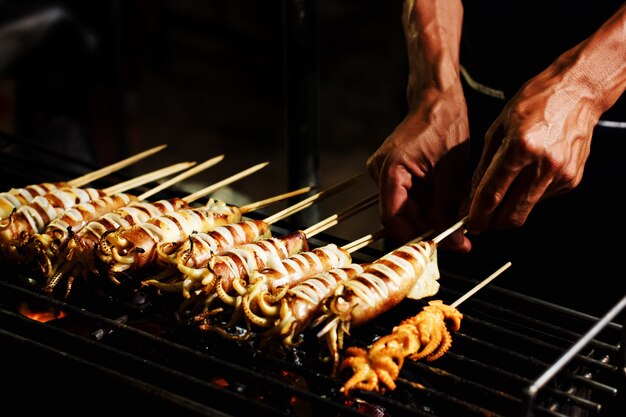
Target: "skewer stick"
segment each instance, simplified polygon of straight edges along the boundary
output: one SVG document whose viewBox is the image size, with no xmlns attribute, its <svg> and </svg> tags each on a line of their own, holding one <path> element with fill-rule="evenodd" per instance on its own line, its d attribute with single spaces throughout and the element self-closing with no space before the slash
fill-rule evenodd
<svg viewBox="0 0 626 417">
<path fill-rule="evenodd" d="M 386 229 L 379 229 L 379 230 L 371 234 L 366 235 L 343 246 L 342 248 L 346 250 L 350 253 L 352 253 L 370 244 L 386 235 Z"/>
<path fill-rule="evenodd" d="M 269 164 L 269 162 L 264 162 L 251 167 L 234 175 L 207 187 L 187 196 L 182 198 L 182 199 L 188 203 L 190 203 L 211 193 L 218 189 L 230 184 L 251 174 L 263 168 Z"/>
<path fill-rule="evenodd" d="M 344 189 L 351 185 L 365 175 L 364 173 L 360 173 L 341 182 L 327 189 L 317 193 L 273 215 L 265 219 L 265 221 L 271 224 L 298 211 L 302 210 L 312 205 L 315 201 L 323 199 Z"/>
<path fill-rule="evenodd" d="M 311 237 L 335 225 L 349 217 L 375 204 L 378 200 L 378 194 L 375 194 L 343 210 L 336 214 L 334 214 L 319 222 L 311 226 L 303 231 L 307 237 Z"/>
<path fill-rule="evenodd" d="M 164 144 L 150 149 L 118 162 L 69 181 L 67 184 L 73 187 L 80 187 L 128 166 L 164 149 L 167 145 Z"/>
<path fill-rule="evenodd" d="M 186 169 L 196 164 L 195 162 L 182 162 L 139 176 L 134 178 L 104 189 L 105 194 L 110 195 L 121 193 L 148 183 L 176 173 Z"/>
<path fill-rule="evenodd" d="M 460 228 L 464 225 L 467 220 L 468 216 L 466 216 L 445 231 L 444 231 L 434 238 L 433 237 L 433 242 L 438 245 L 438 244 L 452 233 Z"/>
<path fill-rule="evenodd" d="M 171 179 L 164 182 L 158 186 L 138 196 L 139 200 L 144 200 L 169 187 L 200 172 L 213 166 L 222 161 L 225 155 L 221 155 L 210 159 L 188 170 Z"/>
<path fill-rule="evenodd" d="M 470 297 L 481 289 L 489 283 L 512 265 L 513 264 L 509 261 L 502 266 L 488 277 L 486 278 L 454 302 L 450 306 L 455 308 Z"/>
<path fill-rule="evenodd" d="M 312 187 L 308 186 L 296 190 L 278 195 L 262 200 L 245 205 L 239 208 L 243 214 L 260 209 L 261 208 L 279 201 L 309 192 Z"/>
</svg>

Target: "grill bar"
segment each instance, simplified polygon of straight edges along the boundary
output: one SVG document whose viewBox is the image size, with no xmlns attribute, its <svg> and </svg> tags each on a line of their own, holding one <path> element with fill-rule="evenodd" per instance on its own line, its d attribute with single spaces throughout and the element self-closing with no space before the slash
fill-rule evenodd
<svg viewBox="0 0 626 417">
<path fill-rule="evenodd" d="M 141 294 L 90 294 L 64 302 L 40 293 L 7 267 L 0 280 L 0 339 L 4 363 L 22 368 L 9 376 L 15 381 L 8 401 L 32 397 L 33 390 L 46 399 L 39 404 L 28 400 L 26 404 L 41 411 L 62 410 L 84 398 L 83 405 L 117 412 L 132 403 L 132 412 L 203 416 L 239 416 L 255 414 L 297 417 L 321 415 L 344 416 L 381 416 L 410 415 L 436 417 L 459 416 L 571 416 L 610 417 L 613 410 L 624 410 L 625 327 L 614 320 L 622 310 L 601 319 L 489 284 L 460 307 L 464 316 L 461 330 L 453 335 L 452 349 L 434 363 L 405 361 L 395 392 L 380 393 L 359 391 L 347 398 L 339 391 L 343 380 L 331 377 L 329 364 L 320 363 L 316 356 L 320 347 L 313 331 L 306 334 L 302 347 L 277 355 L 247 344 L 225 340 L 213 333 L 203 333 L 175 321 L 176 306 L 165 300 L 156 301 Z M 426 301 L 407 300 L 367 325 L 352 330 L 344 345 L 366 346 L 406 318 L 419 312 Z M 479 281 L 442 270 L 441 288 L 436 297 L 448 302 L 457 299 Z M 19 177 L 31 183 L 66 178 L 67 174 L 48 165 L 29 164 L 28 177 Z M 64 312 L 65 316 L 45 323 L 26 318 L 19 312 L 22 302 L 31 307 Z M 19 172 L 29 154 L 0 152 L 3 172 Z M 348 242 L 322 232 L 308 242 L 314 247 L 332 243 L 342 245 Z M 371 247 L 353 253 L 356 262 L 368 262 L 383 255 Z M 288 222 L 273 224 L 274 235 L 283 235 L 294 229 Z M 545 372 L 550 374 L 550 381 L 537 387 L 531 396 L 528 391 Z M 101 382 L 107 381 L 105 392 L 97 391 Z"/>
</svg>

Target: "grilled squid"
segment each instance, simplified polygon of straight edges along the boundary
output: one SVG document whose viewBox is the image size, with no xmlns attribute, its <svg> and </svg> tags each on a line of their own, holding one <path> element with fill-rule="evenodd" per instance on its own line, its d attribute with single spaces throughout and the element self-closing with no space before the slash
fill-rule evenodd
<svg viewBox="0 0 626 417">
<path fill-rule="evenodd" d="M 141 224 L 120 228 L 112 233 L 106 234 L 101 240 L 99 248 L 96 252 L 97 260 L 101 263 L 104 274 L 117 284 L 121 284 L 122 276 L 151 267 L 166 267 L 169 263 L 166 258 L 158 263 L 158 253 L 167 256 L 176 251 L 193 232 L 207 232 L 214 229 L 218 226 L 241 221 L 241 212 L 238 207 L 228 205 L 222 201 L 210 199 L 206 205 L 200 208 L 190 208 L 177 211 L 153 218 Z"/>
<path fill-rule="evenodd" d="M 317 274 L 337 268 L 346 267 L 352 262 L 350 252 L 333 244 L 329 244 L 309 251 L 298 253 L 276 262 L 269 264 L 263 269 L 250 273 L 248 289 L 242 300 L 242 307 L 246 317 L 250 322 L 259 327 L 268 327 L 273 324 L 273 320 L 279 313 L 280 307 L 278 303 L 285 295 L 290 288 Z"/>
<path fill-rule="evenodd" d="M 56 189 L 63 187 L 68 187 L 67 183 L 62 182 L 46 183 L 36 184 L 21 188 L 13 188 L 8 191 L 0 193 L 0 221 L 10 216 L 12 212 L 16 209 L 31 202 L 35 197 L 44 195 Z"/>
<path fill-rule="evenodd" d="M 120 193 L 111 196 L 107 196 L 71 207 L 60 216 L 50 222 L 42 233 L 34 234 L 20 250 L 28 260 L 33 262 L 44 275 L 48 275 L 53 262 L 58 256 L 72 236 L 90 222 L 96 220 L 105 214 L 139 200 L 135 195 Z"/>
<path fill-rule="evenodd" d="M 16 210 L 7 218 L 0 222 L 0 243 L 4 256 L 19 262 L 18 248 L 24 245 L 32 235 L 43 232 L 45 227 L 52 221 L 73 206 L 103 197 L 104 191 L 91 188 L 83 188 L 69 187 L 56 189 L 43 195 L 35 197 L 32 201 Z"/>
<path fill-rule="evenodd" d="M 239 222 L 220 226 L 211 231 L 204 233 L 192 233 L 187 240 L 177 251 L 170 255 L 162 254 L 162 259 L 169 259 L 176 268 L 171 268 L 151 278 L 144 280 L 143 284 L 149 286 L 155 286 L 161 289 L 168 290 L 182 291 L 185 298 L 189 298 L 191 292 L 201 286 L 201 282 L 212 274 L 207 267 L 212 257 L 239 246 L 271 237 L 270 223 L 260 220 L 245 220 Z"/>
<path fill-rule="evenodd" d="M 347 396 L 352 389 L 360 389 L 381 392 L 387 388 L 393 391 L 396 387 L 395 382 L 404 363 L 404 359 L 433 361 L 439 358 L 448 351 L 452 343 L 451 331 L 459 331 L 463 315 L 454 307 L 446 305 L 440 300 L 431 300 L 420 313 L 404 320 L 389 334 L 379 338 L 367 349 L 356 347 L 350 347 L 346 349 L 345 356 L 338 368 L 338 373 L 350 368 L 353 374 L 344 384 L 341 390 Z"/>
<path fill-rule="evenodd" d="M 67 280 L 65 295 L 68 296 L 75 278 L 79 277 L 85 279 L 91 275 L 99 275 L 94 261 L 96 250 L 105 233 L 110 232 L 122 227 L 128 227 L 146 222 L 150 219 L 188 207 L 188 205 L 183 199 L 174 198 L 167 200 L 161 200 L 153 203 L 143 202 L 134 202 L 129 205 L 103 215 L 99 218 L 87 224 L 76 233 L 72 233 L 68 242 L 64 249 L 51 265 L 42 265 L 42 273 L 46 278 L 45 291 L 51 293 L 63 279 Z"/>
<path fill-rule="evenodd" d="M 346 267 L 335 268 L 313 276 L 288 289 L 286 295 L 281 299 L 277 317 L 272 326 L 261 335 L 261 339 L 265 343 L 278 338 L 282 339 L 283 344 L 287 346 L 296 346 L 301 343 L 301 333 L 308 327 L 311 322 L 320 312 L 320 308 L 324 300 L 331 296 L 339 283 L 355 277 L 364 271 L 364 265 L 353 263 Z"/>
<path fill-rule="evenodd" d="M 264 267 L 272 262 L 276 262 L 293 254 L 308 250 L 307 236 L 301 230 L 282 237 L 273 237 L 242 245 L 211 258 L 208 265 L 211 275 L 202 281 L 204 286 L 194 297 L 194 302 L 202 300 L 202 312 L 195 315 L 194 320 L 205 324 L 200 324 L 200 329 L 208 329 L 214 327 L 207 322 L 207 318 L 217 312 L 223 312 L 223 307 L 213 308 L 213 302 L 221 302 L 225 306 L 230 306 L 234 310 L 232 316 L 222 327 L 226 328 L 235 324 L 240 318 L 242 296 L 246 294 L 249 275 L 254 271 Z"/>
<path fill-rule="evenodd" d="M 417 299 L 436 294 L 439 288 L 439 274 L 436 255 L 436 245 L 434 241 L 423 241 L 404 245 L 375 261 L 356 277 L 339 284 L 332 296 L 324 302 L 324 313 L 313 322 L 313 328 L 321 327 L 317 334 L 318 338 L 325 338 L 335 369 L 339 359 L 339 351 L 343 346 L 344 335 L 349 334 L 350 328 L 362 325 L 394 307 L 407 297 Z"/>
</svg>

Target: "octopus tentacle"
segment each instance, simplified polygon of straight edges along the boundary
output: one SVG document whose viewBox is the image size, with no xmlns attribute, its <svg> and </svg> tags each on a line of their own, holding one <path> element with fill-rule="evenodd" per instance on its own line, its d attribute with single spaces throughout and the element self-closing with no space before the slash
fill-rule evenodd
<svg viewBox="0 0 626 417">
<path fill-rule="evenodd" d="M 393 329 L 390 334 L 380 337 L 366 350 L 359 348 L 351 347 L 346 349 L 345 357 L 337 369 L 342 370 L 352 367 L 353 375 L 344 384 L 341 390 L 346 396 L 352 389 L 366 389 L 372 391 L 383 391 L 387 388 L 393 391 L 396 387 L 395 382 L 407 357 L 412 360 L 424 359 L 430 362 L 438 359 L 450 349 L 453 339 L 448 328 L 457 331 L 460 327 L 460 323 L 463 316 L 456 308 L 445 305 L 439 300 L 433 300 L 417 315 L 406 319 Z"/>
</svg>

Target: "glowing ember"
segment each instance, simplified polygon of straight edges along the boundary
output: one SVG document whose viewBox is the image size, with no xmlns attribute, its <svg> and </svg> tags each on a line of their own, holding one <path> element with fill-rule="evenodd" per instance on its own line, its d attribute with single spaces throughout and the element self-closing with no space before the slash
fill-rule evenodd
<svg viewBox="0 0 626 417">
<path fill-rule="evenodd" d="M 36 311 L 32 310 L 30 306 L 26 303 L 22 303 L 17 311 L 24 316 L 37 321 L 42 322 L 46 322 L 64 317 L 66 314 L 62 311 L 58 311 L 51 309 L 52 308 L 42 311 Z"/>
<path fill-rule="evenodd" d="M 220 377 L 217 377 L 212 380 L 213 381 L 211 382 L 220 387 L 225 388 L 229 386 L 229 383 L 224 379 Z"/>
</svg>

